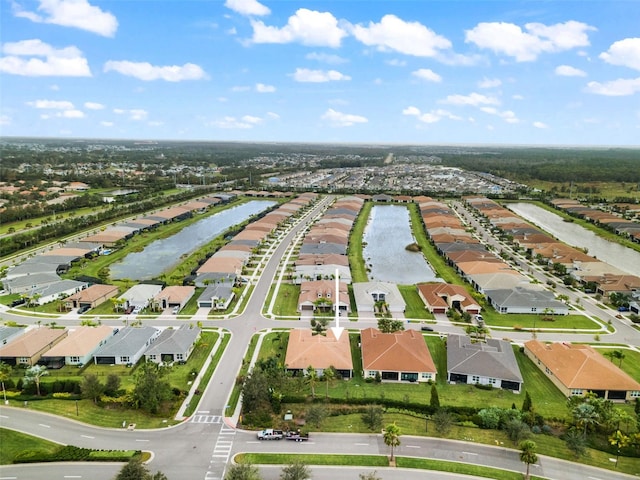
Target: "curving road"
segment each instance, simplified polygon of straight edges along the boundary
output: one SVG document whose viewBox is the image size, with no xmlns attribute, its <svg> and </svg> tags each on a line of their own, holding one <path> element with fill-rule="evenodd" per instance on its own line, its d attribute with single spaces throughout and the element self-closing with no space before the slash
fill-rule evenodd
<svg viewBox="0 0 640 480">
<path fill-rule="evenodd" d="M 138 449 L 154 452 L 148 468 L 152 471 L 162 471 L 169 479 L 222 480 L 225 469 L 233 454 L 241 452 L 288 452 L 389 454 L 379 434 L 315 434 L 309 442 L 258 442 L 254 433 L 234 429 L 239 412 L 227 412 L 226 405 L 251 337 L 258 331 L 282 326 L 282 322 L 266 318 L 261 311 L 286 252 L 304 230 L 320 215 L 333 199 L 326 196 L 274 244 L 244 311 L 238 316 L 224 320 L 208 320 L 205 314 L 193 316 L 207 327 L 223 327 L 231 333 L 231 339 L 209 384 L 203 393 L 196 413 L 179 425 L 157 430 L 136 430 L 96 428 L 68 419 L 19 408 L 0 406 L 0 426 L 24 432 L 61 443 L 93 448 L 114 449 Z M 402 436 L 402 444 L 396 451 L 397 455 L 424 457 L 490 466 L 522 472 L 524 468 L 517 450 L 471 443 L 422 437 Z M 63 464 L 0 466 L 0 480 L 84 479 L 105 480 L 114 478 L 121 465 L 117 464 Z M 532 473 L 549 478 L 568 480 L 601 480 L 632 478 L 626 475 L 540 455 L 539 464 L 532 466 Z M 350 479 L 372 469 L 313 467 L 314 478 Z M 383 478 L 408 480 L 424 478 L 424 472 L 399 469 L 379 469 L 377 474 Z M 348 322 L 351 329 L 377 325 L 376 318 Z M 446 322 L 439 322 L 437 331 L 461 333 L 461 329 Z M 280 468 L 263 467 L 264 479 L 279 478 Z M 429 473 L 430 478 L 470 478 L 451 474 Z M 56 322 L 61 325 L 77 323 L 77 319 L 68 318 Z M 175 319 L 157 319 L 158 325 L 175 323 Z M 566 335 L 555 334 L 554 339 L 567 339 Z M 634 330 L 634 339 L 637 343 L 638 334 Z"/>
</svg>

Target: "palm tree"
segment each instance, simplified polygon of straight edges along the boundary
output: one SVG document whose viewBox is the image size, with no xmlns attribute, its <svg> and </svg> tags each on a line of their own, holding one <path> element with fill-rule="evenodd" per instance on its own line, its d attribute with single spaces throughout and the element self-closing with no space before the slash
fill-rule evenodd
<svg viewBox="0 0 640 480">
<path fill-rule="evenodd" d="M 394 460 L 394 447 L 401 445 L 400 438 L 400 428 L 394 423 L 386 426 L 385 430 L 383 432 L 383 438 L 386 445 L 391 447 L 391 451 L 390 460 L 392 463 Z"/>
<path fill-rule="evenodd" d="M 572 410 L 572 414 L 577 425 L 582 426 L 583 428 L 583 437 L 586 439 L 587 429 L 590 425 L 594 425 L 598 423 L 599 419 L 599 415 L 594 406 L 589 403 L 581 403 Z"/>
<path fill-rule="evenodd" d="M 315 385 L 318 380 L 318 377 L 316 369 L 313 366 L 309 365 L 306 370 L 306 374 L 307 380 L 311 388 L 312 397 L 315 398 Z"/>
<path fill-rule="evenodd" d="M 622 362 L 625 357 L 625 354 L 620 350 L 615 350 L 611 352 L 612 359 L 614 358 L 618 360 L 619 362 L 619 367 L 621 367 Z"/>
<path fill-rule="evenodd" d="M 40 381 L 42 377 L 48 375 L 47 367 L 42 365 L 35 365 L 28 368 L 25 373 L 24 380 L 25 383 L 35 383 L 36 387 L 37 395 L 40 396 Z"/>
<path fill-rule="evenodd" d="M 537 447 L 536 443 L 530 440 L 524 440 L 520 445 L 521 452 L 520 455 L 520 460 L 526 464 L 526 471 L 525 480 L 529 480 L 530 476 L 530 465 L 535 464 L 538 460 L 538 458 L 535 451 Z"/>
<path fill-rule="evenodd" d="M 5 385 L 5 381 L 9 379 L 10 378 L 10 374 L 12 367 L 4 362 L 0 362 L 0 381 L 2 389 L 4 402 L 5 404 L 7 403 Z"/>
<path fill-rule="evenodd" d="M 333 366 L 329 366 L 328 368 L 324 369 L 323 374 L 323 379 L 326 383 L 326 398 L 328 398 L 328 390 L 330 382 L 337 378 L 337 372 Z"/>
</svg>

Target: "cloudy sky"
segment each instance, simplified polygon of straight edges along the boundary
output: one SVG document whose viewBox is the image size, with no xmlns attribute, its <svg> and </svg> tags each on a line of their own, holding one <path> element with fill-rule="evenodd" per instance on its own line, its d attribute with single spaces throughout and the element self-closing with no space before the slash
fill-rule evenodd
<svg viewBox="0 0 640 480">
<path fill-rule="evenodd" d="M 640 145 L 640 4 L 633 0 L 590 1 L 398 0 L 300 0 L 0 0 L 0 135 L 18 136 L 358 143 Z"/>
</svg>

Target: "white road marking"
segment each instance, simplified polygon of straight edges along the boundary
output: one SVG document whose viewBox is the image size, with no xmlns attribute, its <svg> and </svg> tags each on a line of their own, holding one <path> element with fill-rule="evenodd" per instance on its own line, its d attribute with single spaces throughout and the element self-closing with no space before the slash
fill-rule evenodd
<svg viewBox="0 0 640 480">
<path fill-rule="evenodd" d="M 367 446 L 370 444 L 366 443 L 355 443 L 356 446 Z"/>
<path fill-rule="evenodd" d="M 45 428 L 52 428 L 48 425 L 44 424 L 39 424 L 37 425 L 41 426 Z"/>
<path fill-rule="evenodd" d="M 66 475 L 62 478 L 82 478 L 82 476 L 78 475 Z"/>
<path fill-rule="evenodd" d="M 407 445 L 404 447 L 409 448 L 414 448 L 418 449 L 422 447 L 415 445 Z"/>
<path fill-rule="evenodd" d="M 4 415 L 0 415 L 0 418 L 9 418 L 9 417 Z M 16 478 L 14 477 L 6 477 L 9 478 Z"/>
<path fill-rule="evenodd" d="M 468 455 L 473 455 L 477 456 L 478 454 L 479 453 L 467 452 L 463 451 L 462 453 Z"/>
<path fill-rule="evenodd" d="M 96 437 L 85 435 L 81 435 L 81 437 L 90 439 L 94 439 Z"/>
<path fill-rule="evenodd" d="M 17 477 L 0 477 L 0 480 L 17 480 Z"/>
<path fill-rule="evenodd" d="M 149 442 L 149 440 L 145 439 L 136 439 L 137 442 Z"/>
</svg>

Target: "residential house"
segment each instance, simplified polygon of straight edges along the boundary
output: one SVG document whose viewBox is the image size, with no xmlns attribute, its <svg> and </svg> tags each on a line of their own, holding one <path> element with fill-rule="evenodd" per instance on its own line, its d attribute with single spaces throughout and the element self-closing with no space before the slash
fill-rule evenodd
<svg viewBox="0 0 640 480">
<path fill-rule="evenodd" d="M 193 296 L 195 293 L 195 287 L 191 286 L 167 286 L 153 298 L 152 303 L 153 308 L 163 310 L 169 308 L 176 307 L 180 310 L 185 307 L 188 302 Z"/>
<path fill-rule="evenodd" d="M 417 285 L 418 293 L 425 304 L 426 308 L 432 313 L 445 313 L 450 309 L 456 310 L 460 312 L 466 312 L 470 314 L 479 314 L 482 308 L 478 303 L 467 291 L 464 287 L 456 285 L 444 283 L 424 283 Z"/>
<path fill-rule="evenodd" d="M 354 296 L 358 312 L 365 313 L 374 313 L 378 309 L 381 313 L 383 309 L 392 314 L 403 313 L 405 309 L 405 302 L 396 284 L 387 282 L 364 282 L 352 284 Z"/>
<path fill-rule="evenodd" d="M 57 329 L 45 327 L 39 328 L 32 328 L 0 348 L 0 361 L 14 366 L 19 365 L 33 366 L 38 363 L 42 355 L 64 339 L 68 335 L 68 331 L 64 329 Z"/>
<path fill-rule="evenodd" d="M 78 308 L 88 306 L 89 308 L 93 308 L 107 301 L 118 294 L 118 286 L 99 284 L 94 284 L 85 289 L 78 292 L 66 298 L 65 303 L 68 309 Z"/>
<path fill-rule="evenodd" d="M 101 365 L 135 365 L 149 347 L 160 334 L 160 330 L 147 326 L 140 327 L 126 327 L 118 330 L 114 336 L 94 353 L 94 363 Z"/>
<path fill-rule="evenodd" d="M 183 325 L 177 329 L 169 328 L 165 329 L 148 349 L 144 353 L 146 360 L 158 363 L 186 362 L 191 354 L 201 333 L 200 328 L 187 325 Z"/>
<path fill-rule="evenodd" d="M 93 326 L 82 326 L 69 329 L 68 336 L 48 351 L 42 355 L 41 360 L 48 368 L 57 369 L 66 365 L 81 366 L 86 364 L 92 360 L 94 352 L 108 341 L 108 339 L 114 335 L 114 329 L 108 325 Z"/>
<path fill-rule="evenodd" d="M 155 284 L 138 284 L 133 286 L 121 295 L 118 299 L 121 303 L 123 310 L 127 310 L 130 306 L 136 309 L 141 310 L 148 307 L 156 295 L 162 291 L 162 286 Z"/>
<path fill-rule="evenodd" d="M 523 381 L 511 344 L 507 341 L 489 338 L 484 342 L 473 342 L 469 336 L 450 334 L 447 338 L 447 378 L 449 383 L 492 385 L 494 387 L 512 391 L 516 393 L 520 393 Z"/>
<path fill-rule="evenodd" d="M 336 300 L 335 284 L 335 280 L 318 280 L 316 281 L 306 281 L 301 283 L 300 292 L 298 300 L 298 311 L 303 312 L 307 311 L 326 310 L 335 310 L 337 304 L 340 311 L 344 311 L 348 313 L 350 310 L 350 304 L 347 284 L 344 282 L 339 282 L 339 298 Z"/>
<path fill-rule="evenodd" d="M 361 344 L 364 378 L 375 378 L 379 376 L 382 381 L 419 382 L 436 381 L 437 370 L 423 337 L 417 330 L 408 330 L 391 333 L 383 333 L 374 328 L 368 328 L 361 331 Z"/>
<path fill-rule="evenodd" d="M 553 293 L 542 289 L 536 289 L 532 286 L 530 287 L 516 287 L 512 289 L 494 290 L 490 290 L 485 292 L 488 301 L 498 313 L 506 314 L 513 313 L 530 313 L 543 314 L 566 315 L 570 312 L 568 305 L 556 299 Z"/>
<path fill-rule="evenodd" d="M 199 308 L 209 308 L 217 310 L 226 310 L 229 306 L 235 295 L 232 283 L 225 282 L 221 283 L 213 283 L 209 284 L 198 298 L 197 303 Z"/>
<path fill-rule="evenodd" d="M 524 353 L 562 392 L 566 397 L 581 396 L 593 391 L 598 397 L 614 401 L 633 401 L 640 397 L 640 384 L 589 345 L 583 345 L 564 342 L 558 342 L 546 344 L 536 340 L 530 340 L 524 344 Z"/>
<path fill-rule="evenodd" d="M 353 374 L 353 364 L 350 347 L 349 336 L 347 332 L 343 332 L 337 340 L 331 329 L 327 330 L 326 335 L 313 335 L 310 329 L 294 329 L 290 331 L 285 360 L 286 369 L 294 374 L 306 375 L 308 367 L 314 368 L 318 376 L 322 376 L 324 369 L 334 367 L 343 378 L 351 378 Z"/>
</svg>

